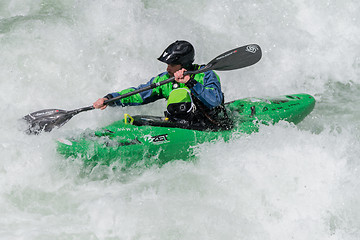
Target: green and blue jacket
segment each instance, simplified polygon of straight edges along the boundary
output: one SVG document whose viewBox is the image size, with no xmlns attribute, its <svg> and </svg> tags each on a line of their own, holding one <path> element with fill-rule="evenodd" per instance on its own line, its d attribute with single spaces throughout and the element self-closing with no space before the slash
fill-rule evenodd
<svg viewBox="0 0 360 240">
<path fill-rule="evenodd" d="M 223 103 L 223 94 L 221 90 L 221 86 L 219 76 L 213 71 L 211 70 L 206 72 L 192 75 L 190 81 L 194 84 L 188 84 L 186 85 L 182 83 L 172 82 L 157 87 L 125 98 L 111 103 L 110 106 L 133 106 L 146 104 L 163 98 L 168 99 L 171 91 L 176 88 L 187 88 L 191 90 L 192 95 L 199 99 L 207 108 L 211 109 L 217 107 Z M 152 78 L 149 82 L 142 84 L 137 87 L 128 88 L 119 92 L 109 93 L 106 97 L 110 99 L 129 92 L 142 88 L 146 87 L 153 83 L 157 83 L 165 80 L 170 78 L 168 72 L 164 72 Z M 193 65 L 193 71 L 202 67 L 202 66 L 197 65 Z"/>
</svg>

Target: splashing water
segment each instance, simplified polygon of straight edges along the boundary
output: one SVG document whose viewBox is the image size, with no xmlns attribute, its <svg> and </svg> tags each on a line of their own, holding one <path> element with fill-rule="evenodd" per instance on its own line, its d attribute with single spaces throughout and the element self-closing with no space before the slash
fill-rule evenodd
<svg viewBox="0 0 360 240">
<path fill-rule="evenodd" d="M 347 240 L 360 238 L 360 182 L 359 178 L 360 132 L 360 22 L 358 1 L 264 1 L 193 1 L 137 0 L 131 1 L 35 0 L 5 1 L 0 2 L 0 76 L 1 100 L 0 153 L 0 239 L 336 239 Z M 141 171 L 117 172 L 106 166 L 84 171 L 81 161 L 67 161 L 55 153 L 55 138 L 78 134 L 86 128 L 96 128 L 121 118 L 124 112 L 160 115 L 164 107 L 164 101 L 142 107 L 88 112 L 75 117 L 59 130 L 37 136 L 28 136 L 18 129 L 17 119 L 33 111 L 48 108 L 72 109 L 89 105 L 98 98 L 108 93 L 146 82 L 153 76 L 165 70 L 165 66 L 156 59 L 167 45 L 177 39 L 187 39 L 196 47 L 196 63 L 206 63 L 219 54 L 235 47 L 251 43 L 258 43 L 263 49 L 263 59 L 254 66 L 236 71 L 219 73 L 227 101 L 250 96 L 272 96 L 304 92 L 315 96 L 317 103 L 313 113 L 297 126 L 286 123 L 262 127 L 258 133 L 234 138 L 230 143 L 216 142 L 197 146 L 198 160 L 194 162 L 174 161 L 160 168 L 155 167 Z"/>
</svg>

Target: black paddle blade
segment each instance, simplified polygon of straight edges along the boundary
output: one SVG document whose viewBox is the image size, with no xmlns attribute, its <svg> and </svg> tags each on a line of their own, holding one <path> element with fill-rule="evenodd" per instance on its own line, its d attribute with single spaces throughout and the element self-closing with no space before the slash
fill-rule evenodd
<svg viewBox="0 0 360 240">
<path fill-rule="evenodd" d="M 246 67 L 252 65 L 256 63 L 260 60 L 262 56 L 262 52 L 260 46 L 256 44 L 249 44 L 251 45 L 246 45 L 226 52 L 220 55 L 214 59 L 209 63 L 210 69 L 220 71 L 232 70 Z"/>
<path fill-rule="evenodd" d="M 56 109 L 44 109 L 46 110 L 42 110 L 35 112 L 31 113 L 23 117 L 23 118 L 28 124 L 28 128 L 25 132 L 30 135 L 33 134 L 38 134 L 43 131 L 48 132 L 49 132 L 55 127 L 60 127 L 72 118 L 75 114 L 72 113 L 64 110 Z"/>
</svg>

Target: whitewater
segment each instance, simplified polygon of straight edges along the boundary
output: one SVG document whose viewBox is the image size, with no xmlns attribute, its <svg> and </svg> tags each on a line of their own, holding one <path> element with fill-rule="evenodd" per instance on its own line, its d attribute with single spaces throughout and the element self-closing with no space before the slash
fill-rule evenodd
<svg viewBox="0 0 360 240">
<path fill-rule="evenodd" d="M 176 1 L 156 0 L 93 0 L 0 0 L 0 7 L 0 174 L 0 239 L 21 240 L 74 239 L 78 240 L 153 239 L 183 239 L 310 240 L 360 240 L 360 5 L 358 0 L 293 0 L 289 1 L 183 0 Z M 317 100 L 314 111 L 298 125 L 282 122 L 274 126 L 262 126 L 259 132 L 245 136 L 237 136 L 229 142 L 218 141 L 196 146 L 197 160 L 193 162 L 178 160 L 162 166 L 124 172 L 114 170 L 110 167 L 85 168 L 80 160 L 66 160 L 56 153 L 56 139 L 78 135 L 86 129 L 95 129 L 122 118 L 124 113 L 161 115 L 166 105 L 164 101 L 133 108 L 109 108 L 103 111 L 95 110 L 77 115 L 61 128 L 36 136 L 25 135 L 18 119 L 31 112 L 48 108 L 56 108 L 68 110 L 91 105 L 94 101 L 108 93 L 144 83 L 165 69 L 165 65 L 156 59 L 169 44 L 178 39 L 190 40 L 196 50 L 196 63 L 206 63 L 218 55 L 233 48 L 253 43 L 259 44 L 264 52 L 261 61 L 249 68 L 219 73 L 226 101 L 249 97 L 274 96 L 296 93 L 309 93 Z"/>
</svg>

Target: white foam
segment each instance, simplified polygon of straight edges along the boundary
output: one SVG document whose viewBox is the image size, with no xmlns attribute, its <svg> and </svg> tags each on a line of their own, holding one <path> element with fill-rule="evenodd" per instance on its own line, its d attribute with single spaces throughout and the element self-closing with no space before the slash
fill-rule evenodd
<svg viewBox="0 0 360 240">
<path fill-rule="evenodd" d="M 0 239 L 266 239 L 358 239 L 360 235 L 358 162 L 360 137 L 358 108 L 360 77 L 359 73 L 360 33 L 357 1 L 337 2 L 332 1 L 255 3 L 251 1 L 150 1 L 72 1 L 52 2 L 19 0 L 0 3 L 0 102 L 0 224 Z M 137 113 L 161 113 L 164 106 L 163 102 L 138 108 L 114 109 L 81 113 L 60 129 L 37 136 L 28 136 L 19 131 L 16 120 L 31 112 L 47 108 L 73 109 L 90 105 L 98 98 L 114 91 L 146 82 L 153 76 L 165 70 L 165 66 L 156 59 L 169 44 L 176 39 L 190 40 L 196 48 L 196 63 L 206 63 L 221 53 L 233 48 L 250 43 L 258 43 L 263 49 L 263 59 L 252 67 L 230 72 L 218 72 L 227 101 L 243 97 L 276 95 L 306 92 L 315 95 L 317 102 L 314 112 L 297 127 L 285 123 L 261 128 L 260 133 L 236 138 L 228 143 L 220 142 L 205 144 L 198 147 L 199 160 L 195 162 L 172 162 L 159 169 L 155 167 L 145 171 L 125 173 L 113 172 L 111 168 L 98 168 L 90 172 L 84 170 L 80 161 L 65 161 L 55 152 L 55 139 L 78 134 L 88 127 L 102 126 L 122 117 L 124 112 Z"/>
</svg>

